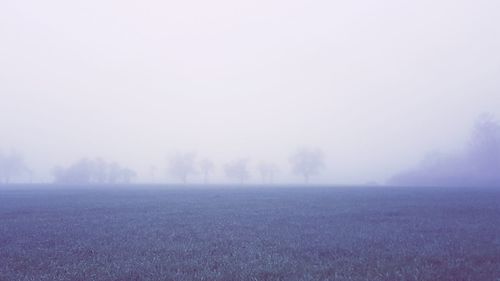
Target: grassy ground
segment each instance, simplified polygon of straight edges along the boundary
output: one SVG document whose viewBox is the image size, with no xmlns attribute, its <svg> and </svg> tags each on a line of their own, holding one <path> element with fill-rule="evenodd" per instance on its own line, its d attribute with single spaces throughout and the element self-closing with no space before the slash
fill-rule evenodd
<svg viewBox="0 0 500 281">
<path fill-rule="evenodd" d="M 0 189 L 0 280 L 18 281 L 31 280 L 232 280 L 427 280 L 472 280 L 477 281 L 500 280 L 500 189 L 342 188 L 174 188 L 164 189 L 138 186 L 134 188 L 51 189 L 46 187 L 30 188 L 11 187 Z"/>
</svg>

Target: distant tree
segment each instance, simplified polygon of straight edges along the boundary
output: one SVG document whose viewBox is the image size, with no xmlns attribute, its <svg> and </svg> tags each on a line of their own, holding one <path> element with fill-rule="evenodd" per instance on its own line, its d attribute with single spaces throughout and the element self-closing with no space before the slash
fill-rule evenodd
<svg viewBox="0 0 500 281">
<path fill-rule="evenodd" d="M 157 182 L 156 181 L 156 179 L 157 167 L 153 165 L 152 164 L 149 168 L 150 176 L 152 184 L 153 183 Z"/>
<path fill-rule="evenodd" d="M 29 171 L 24 161 L 23 157 L 19 154 L 15 152 L 11 152 L 7 154 L 0 153 L 0 183 L 8 184 L 15 178 L 20 176 L 27 175 Z"/>
<path fill-rule="evenodd" d="M 311 176 L 318 174 L 323 167 L 324 169 L 324 156 L 321 150 L 317 148 L 299 148 L 290 158 L 290 162 L 292 166 L 292 172 L 295 174 L 304 178 L 305 183 L 308 183 Z"/>
<path fill-rule="evenodd" d="M 178 153 L 169 159 L 168 166 L 168 173 L 172 176 L 178 179 L 183 183 L 186 184 L 189 176 L 195 174 L 196 174 L 195 162 L 196 156 L 192 153 Z"/>
<path fill-rule="evenodd" d="M 114 162 L 109 163 L 99 158 L 92 160 L 84 158 L 74 163 L 66 168 L 60 167 L 60 166 L 53 169 L 54 183 L 65 184 L 110 184 L 129 183 L 136 174 L 133 170 L 121 166 Z"/>
<path fill-rule="evenodd" d="M 258 169 L 262 179 L 263 184 L 272 184 L 274 180 L 275 174 L 277 173 L 278 169 L 276 165 L 272 163 L 261 162 L 258 167 Z"/>
<path fill-rule="evenodd" d="M 56 167 L 53 172 L 54 180 L 56 183 L 73 184 L 88 184 L 92 183 L 93 172 L 92 166 L 92 162 L 85 158 L 80 160 L 66 168 L 60 167 Z"/>
<path fill-rule="evenodd" d="M 231 180 L 235 180 L 242 184 L 247 180 L 249 179 L 250 175 L 249 171 L 248 170 L 248 160 L 246 159 L 240 159 L 232 161 L 226 164 L 224 168 L 226 176 Z"/>
<path fill-rule="evenodd" d="M 29 183 L 33 183 L 34 181 L 34 176 L 35 172 L 31 169 L 27 168 L 29 169 L 26 169 L 26 172 L 28 177 L 28 181 Z"/>
<path fill-rule="evenodd" d="M 200 167 L 201 171 L 203 174 L 203 179 L 205 184 L 207 184 L 209 182 L 209 178 L 210 174 L 214 171 L 215 167 L 214 163 L 211 160 L 207 159 L 203 159 L 200 163 Z"/>
<path fill-rule="evenodd" d="M 456 153 L 447 154 L 439 153 L 434 153 L 426 157 L 415 167 L 406 171 L 403 171 L 390 178 L 389 183 L 394 185 L 433 186 L 500 186 L 500 126 L 490 114 L 484 114 L 478 118 L 472 130 L 471 136 L 463 151 Z"/>
<path fill-rule="evenodd" d="M 108 172 L 109 174 L 109 164 L 104 161 L 103 159 L 99 158 L 96 159 L 96 160 L 91 163 L 92 167 L 90 172 L 94 173 L 91 177 L 94 182 L 103 184 L 108 182 L 109 178 L 107 177 L 109 177 Z"/>
<path fill-rule="evenodd" d="M 116 163 L 114 162 L 111 163 L 107 165 L 108 174 L 107 178 L 107 182 L 111 184 L 114 184 L 118 182 L 120 178 L 120 173 L 122 168 Z"/>
<path fill-rule="evenodd" d="M 53 168 L 51 173 L 53 178 L 53 182 L 56 183 L 67 183 L 65 178 L 66 170 L 66 169 L 58 165 Z"/>
<path fill-rule="evenodd" d="M 136 172 L 128 168 L 122 168 L 119 170 L 119 174 L 118 181 L 126 184 L 130 183 L 134 177 L 135 178 L 137 176 Z"/>
<path fill-rule="evenodd" d="M 466 157 L 469 162 L 474 163 L 475 173 L 485 177 L 489 177 L 498 176 L 500 179 L 500 126 L 490 114 L 484 114 L 478 118 L 474 127 L 471 139 L 467 148 L 467 153 Z"/>
</svg>

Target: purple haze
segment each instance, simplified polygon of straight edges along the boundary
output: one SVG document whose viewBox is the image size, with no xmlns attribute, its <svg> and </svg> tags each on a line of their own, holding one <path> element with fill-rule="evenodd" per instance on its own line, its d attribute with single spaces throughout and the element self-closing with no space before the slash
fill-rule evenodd
<svg viewBox="0 0 500 281">
<path fill-rule="evenodd" d="M 472 133 L 470 140 L 461 153 L 451 154 L 441 154 L 439 153 L 427 156 L 416 168 L 399 174 L 392 178 L 390 184 L 401 185 L 451 186 L 500 186 L 500 125 L 489 115 L 484 115 L 478 119 Z"/>
</svg>

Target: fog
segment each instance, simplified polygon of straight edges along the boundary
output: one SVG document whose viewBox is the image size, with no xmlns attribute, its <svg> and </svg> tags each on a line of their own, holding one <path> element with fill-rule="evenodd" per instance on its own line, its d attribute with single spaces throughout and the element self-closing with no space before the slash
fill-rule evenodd
<svg viewBox="0 0 500 281">
<path fill-rule="evenodd" d="M 224 0 L 150 1 L 105 0 L 69 1 L 1 0 L 0 5 L 0 149 L 5 154 L 13 151 L 23 155 L 35 181 L 50 181 L 55 167 L 69 167 L 84 158 L 114 162 L 137 171 L 136 181 L 180 181 L 169 173 L 168 165 L 176 154 L 192 155 L 196 160 L 209 159 L 214 165 L 209 175 L 200 171 L 186 179 L 191 182 L 228 182 L 227 171 L 243 182 L 261 182 L 262 162 L 272 169 L 273 182 L 303 182 L 302 177 L 293 174 L 289 159 L 300 148 L 320 149 L 324 160 L 323 168 L 309 180 L 316 183 L 356 184 L 370 182 L 384 182 L 400 171 L 411 169 L 430 151 L 454 152 L 463 148 L 478 117 L 485 111 L 500 119 L 500 2 L 495 0 L 461 1 L 398 1 L 394 0 L 368 1 L 232 1 Z"/>
<path fill-rule="evenodd" d="M 500 124 L 489 115 L 485 114 L 478 119 L 471 133 L 470 139 L 467 143 L 461 150 L 450 153 L 436 152 L 430 153 L 415 167 L 397 174 L 389 181 L 391 185 L 437 186 L 500 186 Z"/>
</svg>

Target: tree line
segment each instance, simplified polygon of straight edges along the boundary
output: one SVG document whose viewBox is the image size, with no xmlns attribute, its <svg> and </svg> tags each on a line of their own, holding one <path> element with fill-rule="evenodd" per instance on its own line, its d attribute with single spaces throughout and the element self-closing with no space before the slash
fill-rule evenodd
<svg viewBox="0 0 500 281">
<path fill-rule="evenodd" d="M 390 179 L 389 183 L 393 185 L 404 186 L 412 185 L 413 186 L 500 186 L 500 124 L 489 114 L 484 114 L 478 118 L 473 128 L 468 141 L 461 151 L 453 153 L 445 153 L 437 152 L 427 155 L 416 167 L 399 173 Z"/>
<path fill-rule="evenodd" d="M 90 159 L 83 158 L 67 166 L 58 166 L 52 169 L 52 181 L 56 184 L 127 184 L 132 182 L 137 178 L 137 174 L 133 169 L 121 165 L 113 161 L 107 161 L 101 158 Z M 169 178 L 181 183 L 187 184 L 194 175 L 201 175 L 204 184 L 209 184 L 217 166 L 212 160 L 205 158 L 198 161 L 195 153 L 178 152 L 167 159 L 164 171 Z M 302 178 L 304 182 L 308 183 L 311 177 L 317 175 L 325 166 L 325 158 L 323 153 L 320 149 L 303 147 L 292 153 L 289 159 L 292 173 Z M 8 184 L 13 182 L 26 182 L 26 178 L 30 178 L 30 183 L 34 174 L 28 167 L 21 154 L 14 152 L 4 154 L 0 152 L 0 184 Z M 239 158 L 228 162 L 220 167 L 227 179 L 234 183 L 243 184 L 249 181 L 251 174 L 250 160 L 246 158 Z M 276 164 L 269 162 L 261 162 L 255 167 L 263 184 L 274 184 L 276 175 L 280 170 Z M 158 169 L 154 166 L 150 166 L 151 178 L 154 178 Z"/>
<path fill-rule="evenodd" d="M 476 121 L 469 140 L 461 151 L 456 153 L 434 153 L 424 158 L 416 167 L 399 173 L 389 179 L 388 183 L 392 185 L 435 186 L 466 186 L 489 185 L 500 186 L 500 125 L 491 115 L 485 114 Z M 137 178 L 137 173 L 132 169 L 111 161 L 106 161 L 100 158 L 94 159 L 81 159 L 65 167 L 60 166 L 53 169 L 52 176 L 54 184 L 124 184 L 132 182 Z M 167 159 L 165 167 L 160 170 L 170 178 L 180 183 L 191 183 L 194 176 L 201 176 L 204 183 L 210 183 L 216 169 L 215 163 L 207 158 L 199 160 L 195 153 L 178 152 Z M 242 184 L 248 182 L 251 177 L 251 170 L 257 170 L 263 184 L 272 184 L 280 170 L 276 164 L 269 162 L 261 162 L 250 168 L 251 161 L 247 158 L 237 158 L 220 166 L 219 170 L 232 182 Z M 289 157 L 290 171 L 295 175 L 302 178 L 303 182 L 309 182 L 310 178 L 320 173 L 325 165 L 325 158 L 323 152 L 317 148 L 305 148 L 296 149 Z M 32 182 L 34 173 L 28 166 L 21 155 L 13 151 L 6 153 L 0 152 L 0 184 L 7 184 L 15 182 Z M 152 178 L 156 173 L 158 169 L 152 165 L 151 170 Z"/>
</svg>

